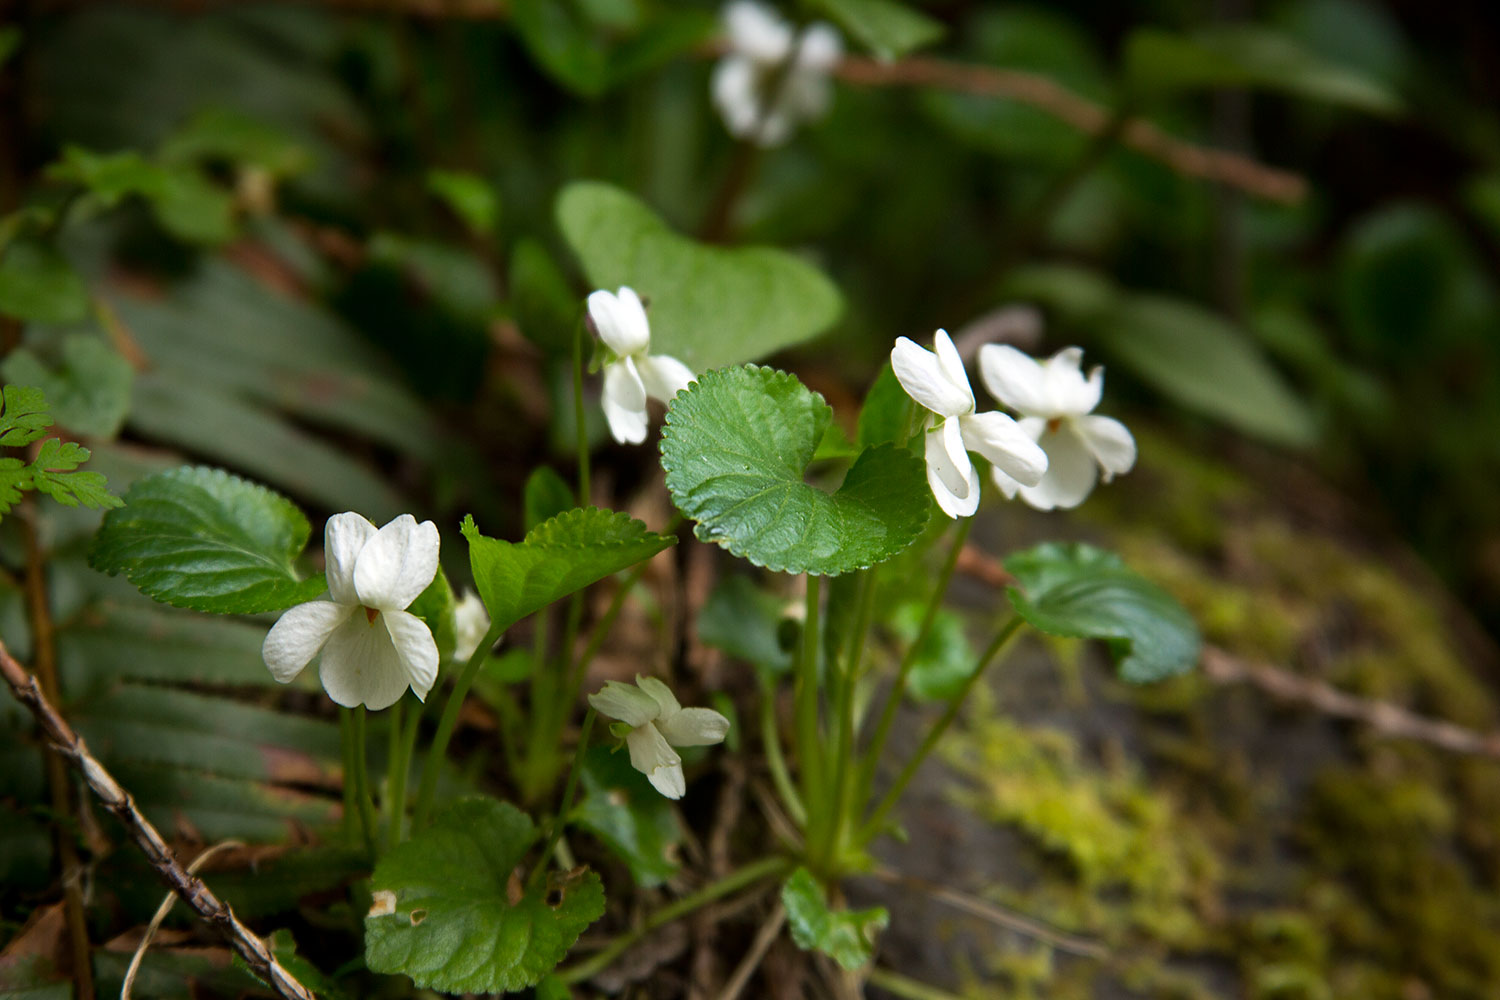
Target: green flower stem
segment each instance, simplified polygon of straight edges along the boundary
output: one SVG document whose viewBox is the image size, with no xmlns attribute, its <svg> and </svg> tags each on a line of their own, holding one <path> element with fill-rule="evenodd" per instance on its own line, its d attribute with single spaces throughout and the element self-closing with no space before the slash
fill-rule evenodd
<svg viewBox="0 0 1500 1000">
<path fill-rule="evenodd" d="M 618 937 L 609 944 L 578 964 L 557 971 L 555 975 L 564 985 L 585 981 L 611 965 L 618 957 L 653 931 L 727 895 L 767 879 L 776 878 L 792 870 L 794 863 L 789 857 L 775 856 L 751 863 L 708 885 L 666 906 L 647 917 L 638 927 Z"/>
<path fill-rule="evenodd" d="M 591 498 L 589 445 L 583 391 L 585 334 L 585 322 L 581 318 L 575 328 L 575 338 L 572 370 L 578 474 L 578 502 L 581 507 L 589 507 Z"/>
<path fill-rule="evenodd" d="M 367 852 L 373 857 L 376 852 L 376 820 L 369 785 L 366 738 L 366 708 L 361 705 L 352 710 L 353 752 L 355 795 L 362 834 Z"/>
<path fill-rule="evenodd" d="M 807 811 L 809 843 L 817 843 L 817 834 L 821 833 L 821 813 L 826 804 L 823 794 L 824 780 L 822 753 L 824 749 L 819 739 L 819 644 L 822 577 L 809 573 L 806 578 L 805 615 L 795 694 L 797 754 L 802 799 Z"/>
<path fill-rule="evenodd" d="M 503 633 L 505 628 L 492 625 L 465 666 L 450 692 L 427 755 L 417 796 L 411 829 L 415 831 L 425 828 L 436 791 L 438 778 L 445 759 L 446 748 L 455 729 L 463 701 L 490 650 Z"/>
<path fill-rule="evenodd" d="M 865 802 L 869 798 L 878 764 L 904 694 L 910 673 L 937 617 L 960 555 L 972 526 L 972 518 L 959 519 L 949 551 L 940 572 L 918 630 L 900 662 L 895 680 L 888 695 L 875 732 L 866 750 L 866 755 L 859 771 L 858 798 Z"/>
<path fill-rule="evenodd" d="M 861 670 L 866 636 L 869 629 L 877 586 L 878 566 L 862 573 L 856 615 L 846 648 L 838 701 L 838 738 L 833 772 L 835 784 L 831 802 L 834 812 L 824 847 L 824 859 L 831 867 L 841 848 L 845 830 L 850 820 L 852 783 L 850 778 L 856 722 L 854 709 L 855 691 Z"/>
<path fill-rule="evenodd" d="M 761 693 L 761 734 L 764 751 L 773 782 L 788 813 L 799 827 L 805 826 L 807 818 L 806 809 L 791 778 L 782 750 L 780 736 L 776 723 L 774 685 L 762 674 Z"/>
<path fill-rule="evenodd" d="M 420 702 L 413 706 L 410 721 L 405 725 L 401 724 L 401 711 L 404 699 L 396 704 L 391 720 L 391 747 L 388 775 L 389 811 L 386 850 L 393 848 L 402 841 L 407 803 L 407 784 L 415 740 L 419 730 L 423 706 Z"/>
<path fill-rule="evenodd" d="M 528 879 L 528 886 L 535 884 L 546 869 L 548 861 L 562 834 L 573 803 L 585 753 L 597 712 L 591 707 L 586 713 L 572 763 L 558 811 L 552 821 L 548 839 Z"/>
<path fill-rule="evenodd" d="M 394 827 L 399 831 L 401 811 L 396 793 L 397 777 L 396 773 L 401 755 L 401 743 L 404 732 L 404 711 L 405 694 L 390 707 L 387 717 L 388 726 L 387 774 L 380 805 L 382 811 L 386 813 L 387 832 L 381 850 L 393 846 L 392 837 L 399 837 L 399 832 L 394 832 L 389 828 Z"/>
<path fill-rule="evenodd" d="M 354 773 L 355 769 L 354 736 L 351 710 L 340 707 L 339 712 L 342 770 L 343 826 L 345 835 L 351 842 L 355 839 L 358 820 L 357 816 L 358 808 L 356 802 Z"/>
<path fill-rule="evenodd" d="M 898 801 L 913 778 L 918 768 L 954 721 L 971 691 L 983 675 L 986 669 L 1024 624 L 1024 620 L 1017 615 L 1010 618 L 1000 629 L 982 654 L 975 669 L 966 680 L 962 688 L 950 700 L 944 712 L 929 730 L 924 739 L 872 813 L 857 838 L 861 844 L 867 843 L 880 832 L 887 816 Z"/>
</svg>

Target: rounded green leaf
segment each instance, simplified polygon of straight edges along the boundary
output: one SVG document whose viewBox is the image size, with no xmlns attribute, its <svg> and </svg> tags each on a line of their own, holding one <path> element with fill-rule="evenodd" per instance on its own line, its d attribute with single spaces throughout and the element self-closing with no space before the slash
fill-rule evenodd
<svg viewBox="0 0 1500 1000">
<path fill-rule="evenodd" d="M 1116 555 L 1082 543 L 1045 543 L 1005 559 L 1005 567 L 1020 583 L 1006 591 L 1014 608 L 1028 623 L 1044 632 L 1065 637 L 1105 639 L 1116 659 L 1121 678 L 1134 683 L 1152 682 L 1188 671 L 1197 661 L 1202 641 L 1193 619 L 1171 595 L 1129 569 Z"/>
<path fill-rule="evenodd" d="M 107 514 L 89 554 L 92 567 L 110 574 L 124 573 L 141 591 L 159 602 L 202 611 L 245 614 L 277 610 L 318 597 L 327 587 L 322 576 L 302 580 L 292 565 L 307 543 L 310 527 L 302 512 L 282 495 L 218 469 L 184 466 L 138 480 L 125 494 L 125 507 Z"/>
<path fill-rule="evenodd" d="M 695 533 L 701 540 L 719 543 L 737 555 L 774 571 L 834 575 L 882 563 L 911 545 L 926 524 L 930 503 L 922 462 L 906 450 L 887 445 L 861 451 L 838 490 L 830 494 L 804 481 L 805 472 L 831 419 L 832 408 L 790 374 L 754 365 L 710 371 L 673 400 L 662 435 L 661 450 L 668 488 L 681 511 L 698 522 Z"/>
<path fill-rule="evenodd" d="M 515 991 L 535 985 L 560 962 L 581 932 L 604 912 L 604 893 L 597 874 L 581 870 L 549 873 L 547 879 L 531 886 L 517 867 L 538 836 L 530 817 L 510 805 L 476 796 L 456 802 L 429 826 L 389 852 L 376 866 L 371 883 L 376 903 L 365 920 L 365 958 L 372 972 L 408 975 L 418 987 L 453 993 L 494 993 Z"/>
<path fill-rule="evenodd" d="M 703 245 L 672 231 L 652 210 L 627 192 L 595 181 L 570 184 L 557 199 L 556 212 L 560 228 L 594 287 L 611 290 L 628 285 L 649 302 L 652 353 L 674 356 L 696 371 L 758 359 L 819 334 L 838 320 L 843 304 L 836 287 L 816 268 L 785 251 L 766 247 L 726 248 Z"/>
<path fill-rule="evenodd" d="M 889 923 L 888 911 L 882 906 L 860 910 L 830 909 L 822 888 L 806 868 L 799 867 L 784 884 L 781 896 L 794 942 L 802 949 L 823 951 L 846 969 L 856 969 L 868 962 L 872 954 L 875 934 Z"/>
</svg>

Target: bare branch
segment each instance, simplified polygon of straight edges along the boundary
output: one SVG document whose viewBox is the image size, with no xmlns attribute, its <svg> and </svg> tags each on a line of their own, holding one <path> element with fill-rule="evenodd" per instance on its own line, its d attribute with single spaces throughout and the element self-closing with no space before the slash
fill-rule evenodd
<svg viewBox="0 0 1500 1000">
<path fill-rule="evenodd" d="M 279 964 L 262 940 L 237 920 L 230 907 L 219 899 L 203 882 L 185 870 L 153 825 L 137 809 L 131 797 L 90 753 L 84 743 L 43 694 L 36 678 L 24 669 L 0 641 L 0 671 L 17 699 L 29 709 L 58 754 L 66 758 L 101 802 L 121 822 L 162 879 L 198 916 L 220 933 L 253 970 L 285 1000 L 316 1000 L 315 995 Z"/>
</svg>

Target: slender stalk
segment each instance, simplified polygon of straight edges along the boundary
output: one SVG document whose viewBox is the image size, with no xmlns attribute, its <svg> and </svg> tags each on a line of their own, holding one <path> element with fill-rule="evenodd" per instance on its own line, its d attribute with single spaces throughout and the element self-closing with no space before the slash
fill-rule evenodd
<svg viewBox="0 0 1500 1000">
<path fill-rule="evenodd" d="M 916 635 L 908 647 L 898 667 L 897 674 L 887 698 L 875 732 L 865 752 L 865 757 L 859 771 L 858 798 L 862 801 L 868 800 L 879 760 L 893 724 L 907 685 L 909 675 L 921 648 L 930 633 L 945 596 L 959 557 L 972 526 L 972 518 L 963 518 L 957 525 L 950 548 L 933 589 Z"/>
<path fill-rule="evenodd" d="M 369 784 L 366 739 L 366 708 L 361 705 L 351 710 L 351 725 L 353 735 L 355 794 L 363 839 L 368 853 L 373 857 L 376 853 L 376 840 L 377 824 Z"/>
<path fill-rule="evenodd" d="M 83 891 L 86 879 L 76 840 L 77 833 L 71 787 L 66 761 L 57 751 L 44 745 L 42 755 L 53 815 L 54 846 L 59 864 L 72 975 L 78 1000 L 94 1000 L 95 989 Z M 44 695 L 55 704 L 61 704 L 60 684 L 57 666 L 55 636 L 46 580 L 45 554 L 42 549 L 35 502 L 28 499 L 21 513 L 20 521 L 24 538 L 26 567 L 24 591 L 32 637 L 33 655 L 38 680 Z"/>
<path fill-rule="evenodd" d="M 357 835 L 358 817 L 358 808 L 356 800 L 354 775 L 355 769 L 354 736 L 350 711 L 340 707 L 339 714 L 341 745 L 342 776 L 343 820 L 344 834 L 349 841 L 354 841 Z"/>
<path fill-rule="evenodd" d="M 528 879 L 528 885 L 534 885 L 546 868 L 548 861 L 564 830 L 573 801 L 591 731 L 596 718 L 596 712 L 591 706 L 586 713 L 558 812 L 553 818 L 548 839 Z"/>
<path fill-rule="evenodd" d="M 435 794 L 440 771 L 444 764 L 446 749 L 455 729 L 462 704 L 489 651 L 504 632 L 504 627 L 492 624 L 465 666 L 450 692 L 428 751 L 418 791 L 411 829 L 415 832 L 425 827 Z"/>
<path fill-rule="evenodd" d="M 589 506 L 591 501 L 590 466 L 590 456 L 583 391 L 585 332 L 585 324 L 580 320 L 575 329 L 575 340 L 572 365 L 575 426 L 578 470 L 578 504 L 583 507 Z"/>
<path fill-rule="evenodd" d="M 761 697 L 761 736 L 768 767 L 773 781 L 788 813 L 799 826 L 805 826 L 807 818 L 806 809 L 791 777 L 782 751 L 780 737 L 776 724 L 774 686 L 763 678 Z"/>
<path fill-rule="evenodd" d="M 649 916 L 636 928 L 617 937 L 609 944 L 578 964 L 556 971 L 555 976 L 565 984 L 571 984 L 587 980 L 611 965 L 620 955 L 653 931 L 727 895 L 767 879 L 778 877 L 791 870 L 795 864 L 788 858 L 775 855 L 747 865 L 712 883 L 658 910 Z"/>
<path fill-rule="evenodd" d="M 803 802 L 807 809 L 808 827 L 818 827 L 819 813 L 826 804 L 823 797 L 824 778 L 818 719 L 819 699 L 819 645 L 821 599 L 821 576 L 809 574 L 806 579 L 805 616 L 795 695 L 798 768 Z M 808 829 L 809 843 L 815 842 L 814 830 Z"/>
<path fill-rule="evenodd" d="M 1014 615 L 1000 629 L 982 654 L 975 669 L 966 680 L 961 690 L 950 699 L 944 712 L 929 730 L 918 748 L 864 824 L 857 839 L 864 844 L 879 833 L 886 817 L 898 801 L 913 778 L 918 768 L 953 723 L 968 695 L 990 664 L 1024 624 L 1024 619 Z"/>
<path fill-rule="evenodd" d="M 410 724 L 403 727 L 401 713 L 405 697 L 393 707 L 391 719 L 391 739 L 387 786 L 389 811 L 386 850 L 393 848 L 401 842 L 407 805 L 407 784 L 410 762 L 422 712 L 420 703 L 414 707 Z"/>
<path fill-rule="evenodd" d="M 854 708 L 854 696 L 861 669 L 866 635 L 872 618 L 878 567 L 873 567 L 862 575 L 856 615 L 846 649 L 840 686 L 837 721 L 838 733 L 833 774 L 835 784 L 831 801 L 834 811 L 825 846 L 825 859 L 830 866 L 841 849 L 844 832 L 849 820 L 853 745 L 856 724 Z"/>
</svg>

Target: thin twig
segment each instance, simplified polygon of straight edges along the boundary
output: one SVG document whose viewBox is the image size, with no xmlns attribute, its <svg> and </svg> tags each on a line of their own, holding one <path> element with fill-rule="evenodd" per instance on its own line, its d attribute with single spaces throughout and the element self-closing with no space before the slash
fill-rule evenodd
<svg viewBox="0 0 1500 1000">
<path fill-rule="evenodd" d="M 105 807 L 119 820 L 161 878 L 199 917 L 220 933 L 253 970 L 285 1000 L 315 1000 L 314 994 L 279 964 L 264 942 L 237 919 L 229 906 L 220 900 L 200 879 L 186 872 L 154 826 L 139 812 L 133 800 L 91 753 L 77 734 L 43 694 L 36 678 L 25 670 L 0 641 L 0 670 L 13 693 L 31 712 L 56 751 L 71 763 Z"/>
<path fill-rule="evenodd" d="M 93 1000 L 96 996 L 83 894 L 84 870 L 75 839 L 76 824 L 70 783 L 66 763 L 59 754 L 43 747 L 44 766 L 53 814 L 54 841 L 59 863 L 64 900 L 71 969 L 77 1000 Z M 56 702 L 61 699 L 60 684 L 56 663 L 56 645 L 46 580 L 45 556 L 42 550 L 34 498 L 28 498 L 19 513 L 25 548 L 25 593 L 40 691 Z"/>
<path fill-rule="evenodd" d="M 1206 645 L 1200 661 L 1205 675 L 1216 684 L 1247 683 L 1281 700 L 1303 704 L 1329 715 L 1364 722 L 1382 736 L 1418 741 L 1452 752 L 1500 759 L 1500 732 L 1484 733 L 1449 722 L 1419 715 L 1394 704 L 1348 694 L 1324 682 L 1300 676 L 1275 666 L 1244 661 L 1219 648 Z"/>
<path fill-rule="evenodd" d="M 120 1000 L 130 1000 L 133 987 L 145 954 L 151 942 L 177 899 L 176 892 L 169 892 L 160 905 L 145 930 L 128 966 L 121 989 Z M 188 874 L 194 874 L 213 857 L 228 850 L 245 847 L 241 841 L 226 840 L 212 846 L 200 853 L 186 868 Z"/>
<path fill-rule="evenodd" d="M 879 868 L 870 873 L 874 877 L 886 882 L 920 891 L 947 905 L 1005 928 L 1041 941 L 1061 951 L 1094 959 L 1106 959 L 1109 955 L 1108 949 L 1101 944 L 1054 930 L 1030 918 L 1009 911 L 989 902 L 949 887 L 905 875 L 886 868 Z"/>
<path fill-rule="evenodd" d="M 1086 133 L 1097 135 L 1110 127 L 1111 112 L 1046 76 L 1025 71 L 918 57 L 889 63 L 854 57 L 843 59 L 834 73 L 847 83 L 868 86 L 924 86 L 976 95 L 1014 100 L 1029 105 Z M 1171 136 L 1149 122 L 1135 117 L 1125 125 L 1120 140 L 1127 146 L 1187 176 L 1218 182 L 1272 201 L 1295 203 L 1304 199 L 1309 185 L 1301 175 L 1266 166 L 1236 153 L 1202 147 Z"/>
<path fill-rule="evenodd" d="M 772 913 L 759 930 L 749 949 L 726 983 L 717 1000 L 736 1000 L 776 939 L 786 919 L 785 907 L 778 900 Z"/>
</svg>

